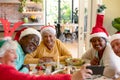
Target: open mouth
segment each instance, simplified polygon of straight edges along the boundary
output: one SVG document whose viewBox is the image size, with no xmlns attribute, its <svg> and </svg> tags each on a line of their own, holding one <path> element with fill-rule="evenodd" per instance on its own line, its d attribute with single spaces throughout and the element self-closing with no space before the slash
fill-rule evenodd
<svg viewBox="0 0 120 80">
<path fill-rule="evenodd" d="M 100 48 L 100 46 L 98 45 L 96 46 L 94 47 L 96 48 Z"/>
</svg>

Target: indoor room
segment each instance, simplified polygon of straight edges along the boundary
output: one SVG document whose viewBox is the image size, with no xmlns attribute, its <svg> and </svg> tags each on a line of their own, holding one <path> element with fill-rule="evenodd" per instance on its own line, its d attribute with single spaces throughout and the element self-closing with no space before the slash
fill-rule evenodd
<svg viewBox="0 0 120 80">
<path fill-rule="evenodd" d="M 0 0 L 0 73 L 2 76 L 0 76 L 2 80 L 7 80 L 11 78 L 12 80 L 33 80 L 33 78 L 36 80 L 65 80 L 64 76 L 68 80 L 120 80 L 120 70 L 119 66 L 120 58 L 119 44 L 120 42 L 120 13 L 119 6 L 120 0 Z M 8 77 L 4 77 L 6 73 L 2 74 L 1 72 L 7 68 L 10 70 L 9 66 L 15 67 L 15 73 L 18 74 L 17 76 L 10 71 Z M 36 75 L 40 77 L 35 77 L 31 78 L 31 75 Z M 26 78 L 24 79 L 25 76 L 28 76 L 29 79 Z M 23 75 L 25 72 L 29 75 Z M 12 76 L 16 76 L 18 78 L 13 78 Z M 20 71 L 23 74 L 19 74 Z"/>
</svg>

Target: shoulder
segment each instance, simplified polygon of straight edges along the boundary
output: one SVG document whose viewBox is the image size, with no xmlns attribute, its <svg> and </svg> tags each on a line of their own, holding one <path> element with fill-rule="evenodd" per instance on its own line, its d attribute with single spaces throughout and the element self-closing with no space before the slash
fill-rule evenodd
<svg viewBox="0 0 120 80">
<path fill-rule="evenodd" d="M 61 41 L 58 39 L 56 39 L 55 42 L 57 44 L 63 44 L 62 41 Z"/>
<path fill-rule="evenodd" d="M 91 48 L 87 50 L 86 53 L 89 52 L 93 53 L 97 51 L 93 48 Z"/>
<path fill-rule="evenodd" d="M 106 53 L 106 51 L 109 52 L 113 52 L 112 48 L 110 44 L 111 43 L 107 43 L 105 50 Z"/>
<path fill-rule="evenodd" d="M 15 70 L 15 68 L 14 67 L 2 64 L 0 64 L 0 71 L 5 70 Z"/>
<path fill-rule="evenodd" d="M 60 48 L 65 48 L 66 47 L 64 43 L 58 39 L 55 40 L 55 45 L 59 47 Z"/>
<path fill-rule="evenodd" d="M 41 47 L 45 46 L 43 41 L 41 41 L 39 45 L 38 46 L 38 47 L 43 46 Z"/>
<path fill-rule="evenodd" d="M 63 42 L 58 39 L 54 40 L 57 42 Z"/>
<path fill-rule="evenodd" d="M 107 43 L 106 48 L 111 48 L 111 47 L 110 43 Z"/>
</svg>

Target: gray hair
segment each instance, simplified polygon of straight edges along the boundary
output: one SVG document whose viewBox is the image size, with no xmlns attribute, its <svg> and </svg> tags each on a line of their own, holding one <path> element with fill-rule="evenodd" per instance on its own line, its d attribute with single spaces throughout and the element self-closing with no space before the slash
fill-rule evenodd
<svg viewBox="0 0 120 80">
<path fill-rule="evenodd" d="M 51 31 L 52 30 L 46 30 L 41 33 L 42 37 L 45 33 L 50 33 L 54 35 L 56 35 L 56 33 Z"/>
<path fill-rule="evenodd" d="M 4 56 L 6 51 L 9 50 L 13 49 L 14 50 L 18 49 L 17 48 L 17 42 L 12 40 L 7 40 L 0 49 L 0 57 L 3 57 Z"/>
<path fill-rule="evenodd" d="M 55 35 L 56 35 L 56 30 L 52 27 L 48 26 L 44 26 L 46 27 L 40 30 L 42 31 L 40 31 L 42 36 L 43 36 L 43 34 L 47 33 L 51 33 Z"/>
</svg>

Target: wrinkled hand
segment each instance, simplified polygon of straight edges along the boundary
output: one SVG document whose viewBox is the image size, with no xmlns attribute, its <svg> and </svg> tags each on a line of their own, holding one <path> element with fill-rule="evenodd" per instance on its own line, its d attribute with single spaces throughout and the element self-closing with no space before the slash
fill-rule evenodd
<svg viewBox="0 0 120 80">
<path fill-rule="evenodd" d="M 90 64 L 93 65 L 99 65 L 99 59 L 95 57 L 91 60 Z"/>
<path fill-rule="evenodd" d="M 70 80 L 85 80 L 85 79 L 93 77 L 90 75 L 92 74 L 92 70 L 88 69 L 86 69 L 86 66 L 88 66 L 88 64 L 86 64 L 82 66 L 79 71 L 74 72 L 72 76 L 72 79 Z"/>
</svg>

